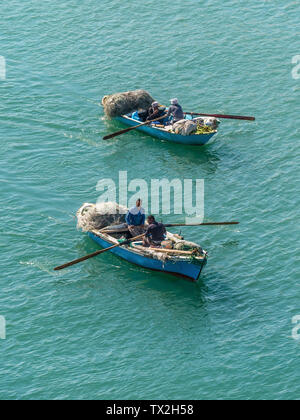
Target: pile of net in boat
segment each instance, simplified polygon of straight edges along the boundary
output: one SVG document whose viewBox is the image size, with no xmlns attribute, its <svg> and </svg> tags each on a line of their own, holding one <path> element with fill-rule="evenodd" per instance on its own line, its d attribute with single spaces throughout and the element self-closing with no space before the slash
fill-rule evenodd
<svg viewBox="0 0 300 420">
<path fill-rule="evenodd" d="M 187 136 L 195 134 L 203 134 L 210 133 L 216 130 L 219 124 L 219 122 L 216 118 L 212 117 L 204 118 L 196 118 L 192 120 L 187 120 L 183 119 L 175 123 L 172 128 L 175 133 L 180 135 Z"/>
<path fill-rule="evenodd" d="M 119 225 L 125 223 L 125 218 L 128 211 L 127 208 L 116 203 L 110 202 L 100 203 L 95 204 L 85 203 L 77 212 L 77 228 L 85 232 L 102 229 L 108 226 Z"/>
<path fill-rule="evenodd" d="M 203 251 L 202 247 L 196 243 L 189 241 L 183 239 L 185 238 L 178 239 L 181 238 L 177 235 L 172 234 L 168 232 L 167 236 L 167 240 L 162 244 L 170 242 L 170 248 L 172 249 L 184 251 L 192 251 L 196 250 L 202 253 Z M 167 248 L 169 248 L 168 245 Z"/>
<path fill-rule="evenodd" d="M 198 126 L 206 128 L 211 128 L 212 130 L 216 130 L 218 127 L 220 123 L 220 119 L 219 121 L 216 117 L 200 117 L 193 119 L 198 125 Z"/>
<path fill-rule="evenodd" d="M 188 136 L 196 133 L 197 129 L 197 123 L 193 121 L 184 119 L 177 122 L 173 125 L 173 131 L 177 134 L 183 135 L 184 136 Z"/>
<path fill-rule="evenodd" d="M 140 109 L 146 110 L 150 108 L 154 100 L 148 92 L 144 90 L 138 90 L 134 91 L 131 91 L 104 96 L 102 100 L 102 104 L 105 112 L 107 116 L 111 118 L 120 116 L 125 115 Z"/>
</svg>

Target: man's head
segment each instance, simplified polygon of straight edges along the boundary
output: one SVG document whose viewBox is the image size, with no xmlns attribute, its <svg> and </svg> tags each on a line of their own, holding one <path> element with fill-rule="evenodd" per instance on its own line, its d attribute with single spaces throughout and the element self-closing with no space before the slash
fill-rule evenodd
<svg viewBox="0 0 300 420">
<path fill-rule="evenodd" d="M 151 216 L 148 216 L 147 220 L 149 225 L 153 224 L 154 222 L 155 224 L 155 220 L 156 221 L 154 216 L 153 215 L 149 215 Z"/>
<path fill-rule="evenodd" d="M 172 105 L 178 105 L 178 99 L 176 98 L 172 99 L 170 101 Z"/>
<path fill-rule="evenodd" d="M 159 107 L 159 103 L 157 102 L 153 102 L 152 105 L 153 110 L 154 109 L 158 109 Z"/>
<path fill-rule="evenodd" d="M 138 199 L 136 203 L 136 207 L 139 208 L 142 206 L 142 200 L 140 199 Z"/>
</svg>

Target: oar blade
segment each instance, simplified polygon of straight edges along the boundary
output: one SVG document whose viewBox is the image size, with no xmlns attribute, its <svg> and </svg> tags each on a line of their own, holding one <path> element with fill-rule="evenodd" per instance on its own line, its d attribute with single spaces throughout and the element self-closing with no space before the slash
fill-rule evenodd
<svg viewBox="0 0 300 420">
<path fill-rule="evenodd" d="M 119 131 L 103 137 L 103 140 L 108 140 L 110 139 L 126 133 L 132 131 L 130 130 L 134 130 L 136 128 L 141 126 L 142 125 L 137 125 L 139 126 L 132 127 L 125 129 Z"/>
<path fill-rule="evenodd" d="M 77 264 L 81 262 L 85 261 L 89 259 L 97 256 L 109 249 L 105 249 L 105 250 L 98 251 L 81 258 L 75 260 L 70 262 L 54 268 L 54 271 L 59 271 Z M 111 249 L 111 248 L 112 247 L 108 248 Z"/>
<path fill-rule="evenodd" d="M 116 134 L 116 133 L 108 135 L 107 135 L 103 137 L 103 140 L 108 140 L 113 138 L 119 135 L 119 133 Z"/>
<path fill-rule="evenodd" d="M 124 241 L 112 246 L 85 256 L 60 266 L 54 268 L 54 271 L 59 271 L 72 266 L 89 259 L 95 257 L 115 248 L 128 244 L 137 240 L 140 239 L 145 236 L 145 233 L 134 238 L 127 240 Z"/>
</svg>

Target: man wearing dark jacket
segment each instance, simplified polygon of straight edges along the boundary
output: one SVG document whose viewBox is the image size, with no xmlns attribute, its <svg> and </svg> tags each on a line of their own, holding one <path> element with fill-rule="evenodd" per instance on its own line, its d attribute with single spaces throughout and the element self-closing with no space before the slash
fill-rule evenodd
<svg viewBox="0 0 300 420">
<path fill-rule="evenodd" d="M 161 108 L 158 102 L 154 102 L 150 108 L 148 112 L 148 116 L 147 121 L 151 121 L 156 119 L 157 118 L 163 117 L 165 114 L 164 110 Z"/>
<path fill-rule="evenodd" d="M 183 119 L 184 119 L 184 115 L 182 107 L 179 105 L 177 97 L 173 99 L 171 99 L 171 106 L 169 107 L 167 116 L 169 117 L 172 116 L 173 118 L 172 124 L 173 122 L 173 124 Z"/>
<path fill-rule="evenodd" d="M 149 225 L 145 235 L 144 241 L 144 245 L 145 247 L 156 246 L 160 246 L 163 241 L 165 240 L 165 236 L 167 232 L 165 226 L 161 223 L 156 222 L 154 216 L 149 216 L 147 219 Z"/>
</svg>

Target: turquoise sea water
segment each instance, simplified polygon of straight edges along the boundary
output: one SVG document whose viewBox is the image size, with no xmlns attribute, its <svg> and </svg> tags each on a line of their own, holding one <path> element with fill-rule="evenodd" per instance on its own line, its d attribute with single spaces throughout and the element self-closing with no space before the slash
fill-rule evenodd
<svg viewBox="0 0 300 420">
<path fill-rule="evenodd" d="M 300 313 L 299 270 L 299 126 L 298 122 L 300 80 L 292 77 L 292 58 L 299 53 L 299 1 L 284 1 L 155 1 L 145 4 L 135 0 L 31 1 L 10 0 L 1 4 L 0 53 L 6 60 L 6 80 L 0 80 L 0 180 L 1 190 L 0 246 L 0 315 L 6 318 L 6 340 L 0 340 L 0 399 L 96 398 L 103 399 L 173 399 L 178 398 L 203 399 L 296 399 L 300 392 L 299 343 L 292 338 L 292 318 Z M 211 257 L 198 285 L 141 269 L 107 254 L 57 274 L 52 271 L 54 266 L 94 251 L 98 246 L 76 230 L 74 214 L 83 202 L 96 202 L 96 183 L 103 178 L 117 179 L 119 170 L 128 171 L 128 178 L 205 179 L 205 213 L 207 221 L 240 220 L 239 228 L 185 228 L 187 238 L 201 243 Z M 102 142 L 102 136 L 121 127 L 104 119 L 99 99 L 106 94 L 143 87 L 164 104 L 177 95 L 186 110 L 256 115 L 256 123 L 223 120 L 217 137 L 203 149 L 161 142 L 135 131 L 107 142 Z M 177 221 L 178 217 L 171 215 L 166 221 Z"/>
</svg>

